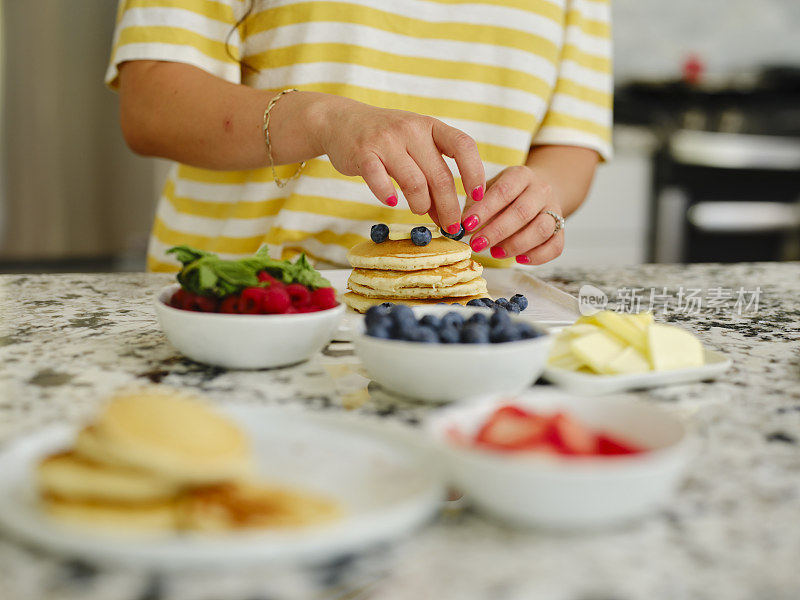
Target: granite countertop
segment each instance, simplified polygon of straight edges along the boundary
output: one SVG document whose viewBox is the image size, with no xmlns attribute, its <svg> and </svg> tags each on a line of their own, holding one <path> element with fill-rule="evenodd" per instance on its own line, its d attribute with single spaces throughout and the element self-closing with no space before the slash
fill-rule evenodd
<svg viewBox="0 0 800 600">
<path fill-rule="evenodd" d="M 703 450 L 691 465 L 685 482 L 670 506 L 645 521 L 616 530 L 567 535 L 507 528 L 466 508 L 450 510 L 406 540 L 361 557 L 346 557 L 313 569 L 159 576 L 122 569 L 110 569 L 45 553 L 0 536 L 0 599 L 35 598 L 153 600 L 222 598 L 238 600 L 261 598 L 501 599 L 544 598 L 555 600 L 722 598 L 800 598 L 800 373 L 797 342 L 800 337 L 800 265 L 786 263 L 573 269 L 543 268 L 536 272 L 572 294 L 589 282 L 624 303 L 636 287 L 646 309 L 651 288 L 663 303 L 665 290 L 672 308 L 659 318 L 680 323 L 696 332 L 709 347 L 723 351 L 734 360 L 734 367 L 717 382 L 677 386 L 631 394 L 685 416 L 702 440 Z M 4 276 L 0 278 L 0 444 L 50 423 L 84 420 L 115 389 L 132 383 L 155 382 L 198 391 L 219 403 L 296 404 L 327 411 L 349 410 L 418 425 L 432 407 L 382 393 L 363 376 L 349 344 L 332 344 L 311 362 L 290 368 L 255 372 L 231 372 L 186 361 L 167 343 L 156 322 L 152 302 L 155 291 L 172 280 L 170 276 L 150 274 Z M 700 311 L 675 310 L 680 295 L 685 300 L 691 293 L 703 298 Z M 739 290 L 760 291 L 757 308 L 735 303 Z"/>
</svg>

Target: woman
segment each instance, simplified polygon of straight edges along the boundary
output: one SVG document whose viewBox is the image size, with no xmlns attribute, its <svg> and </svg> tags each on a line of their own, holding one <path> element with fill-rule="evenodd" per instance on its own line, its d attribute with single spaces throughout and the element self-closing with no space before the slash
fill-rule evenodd
<svg viewBox="0 0 800 600">
<path fill-rule="evenodd" d="M 148 253 L 150 270 L 176 270 L 163 250 L 181 242 L 229 257 L 251 254 L 265 242 L 277 258 L 303 251 L 322 262 L 345 266 L 347 249 L 367 236 L 372 223 L 416 223 L 427 215 L 444 229 L 457 233 L 462 223 L 474 251 L 527 264 L 542 264 L 560 255 L 564 242 L 563 221 L 585 198 L 598 160 L 609 156 L 611 109 L 609 6 L 607 0 L 121 0 L 107 84 L 120 92 L 122 131 L 134 152 L 175 160 L 158 207 Z M 457 197 L 469 196 L 463 211 Z"/>
</svg>

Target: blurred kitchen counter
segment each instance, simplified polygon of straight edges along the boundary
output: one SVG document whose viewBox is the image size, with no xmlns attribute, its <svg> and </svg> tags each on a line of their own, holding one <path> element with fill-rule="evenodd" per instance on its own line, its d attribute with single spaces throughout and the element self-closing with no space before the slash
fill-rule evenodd
<svg viewBox="0 0 800 600">
<path fill-rule="evenodd" d="M 691 467 L 686 483 L 670 507 L 642 523 L 611 531 L 568 535 L 510 529 L 467 510 L 448 510 L 432 524 L 392 549 L 381 549 L 367 557 L 346 557 L 313 569 L 155 576 L 145 573 L 108 569 L 41 553 L 0 536 L 0 598 L 11 600 L 34 598 L 152 600 L 224 598 L 231 600 L 302 598 L 458 599 L 535 598 L 562 599 L 795 598 L 800 595 L 800 521 L 800 372 L 797 349 L 800 338 L 800 266 L 796 263 L 724 265 L 645 265 L 633 267 L 541 268 L 536 272 L 575 295 L 585 282 L 602 288 L 613 301 L 619 289 L 701 289 L 760 290 L 757 313 L 739 316 L 730 312 L 668 315 L 667 319 L 693 329 L 709 347 L 728 353 L 735 365 L 720 381 L 638 392 L 634 395 L 690 417 L 705 446 Z M 186 361 L 164 340 L 152 307 L 154 293 L 174 277 L 154 274 L 82 275 L 0 275 L 0 443 L 44 425 L 87 418 L 119 386 L 156 382 L 197 391 L 219 403 L 296 404 L 319 410 L 357 410 L 370 416 L 420 424 L 432 407 L 382 393 L 363 376 L 349 344 L 334 343 L 309 364 L 269 371 L 231 372 Z M 347 596 L 350 588 L 363 590 Z"/>
</svg>

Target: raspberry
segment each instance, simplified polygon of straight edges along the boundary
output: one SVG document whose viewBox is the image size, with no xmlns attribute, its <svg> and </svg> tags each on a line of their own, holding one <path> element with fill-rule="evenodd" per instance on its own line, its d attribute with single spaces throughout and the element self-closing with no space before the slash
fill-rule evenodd
<svg viewBox="0 0 800 600">
<path fill-rule="evenodd" d="M 293 283 L 286 286 L 285 289 L 289 295 L 291 300 L 292 306 L 297 307 L 303 307 L 308 306 L 311 302 L 311 291 L 303 285 L 299 283 Z"/>
<path fill-rule="evenodd" d="M 274 277 L 266 271 L 262 271 L 257 274 L 258 281 L 263 283 L 266 282 L 270 283 L 270 285 L 276 285 L 283 286 L 283 283 Z"/>
<path fill-rule="evenodd" d="M 219 312 L 222 313 L 234 314 L 239 312 L 238 305 L 240 298 L 239 294 L 234 294 L 225 298 L 221 303 L 219 308 Z"/>
<path fill-rule="evenodd" d="M 266 290 L 263 288 L 252 287 L 246 288 L 241 292 L 241 298 L 238 304 L 239 312 L 243 314 L 257 314 L 261 313 L 266 294 Z"/>
<path fill-rule="evenodd" d="M 334 287 L 327 287 L 325 288 L 321 288 L 314 290 L 311 294 L 311 301 L 312 305 L 321 310 L 331 308 L 338 305 L 336 298 Z"/>
<path fill-rule="evenodd" d="M 199 312 L 216 312 L 218 307 L 218 300 L 214 298 L 195 294 L 192 303 L 191 310 Z"/>
<path fill-rule="evenodd" d="M 189 306 L 192 299 L 193 294 L 182 288 L 179 288 L 172 296 L 170 300 L 170 305 L 175 308 L 189 310 Z"/>
<path fill-rule="evenodd" d="M 272 286 L 263 290 L 264 298 L 261 307 L 264 312 L 271 314 L 281 314 L 286 313 L 291 304 L 291 299 L 285 288 L 276 286 Z"/>
</svg>

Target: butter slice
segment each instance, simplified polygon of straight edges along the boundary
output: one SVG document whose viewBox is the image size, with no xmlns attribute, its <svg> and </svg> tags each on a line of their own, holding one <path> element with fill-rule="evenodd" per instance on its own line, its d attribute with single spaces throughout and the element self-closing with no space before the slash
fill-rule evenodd
<svg viewBox="0 0 800 600">
<path fill-rule="evenodd" d="M 603 331 L 596 333 L 592 333 L 575 338 L 571 343 L 571 349 L 576 358 L 588 366 L 597 373 L 602 374 L 611 374 L 607 366 L 611 361 L 622 353 L 626 347 L 616 339 Z"/>
<path fill-rule="evenodd" d="M 442 237 L 439 228 L 432 224 L 413 225 L 403 224 L 388 224 L 389 230 L 388 240 L 397 240 L 410 239 L 411 230 L 416 227 L 422 226 L 428 228 L 431 232 L 433 238 Z"/>
</svg>

